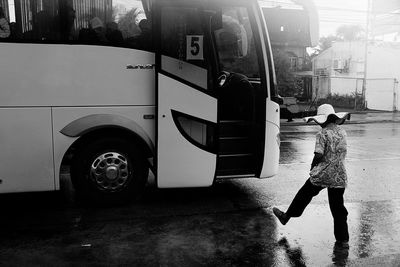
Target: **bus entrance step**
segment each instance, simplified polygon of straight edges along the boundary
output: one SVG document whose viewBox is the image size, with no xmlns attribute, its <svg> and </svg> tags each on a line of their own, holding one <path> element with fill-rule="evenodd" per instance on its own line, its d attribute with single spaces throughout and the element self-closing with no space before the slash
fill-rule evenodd
<svg viewBox="0 0 400 267">
<path fill-rule="evenodd" d="M 254 156 L 253 154 L 249 154 L 243 153 L 245 154 L 233 154 L 219 155 L 218 158 L 218 170 L 242 169 L 249 170 L 254 170 L 254 165 L 255 167 L 254 160 Z"/>
<path fill-rule="evenodd" d="M 220 137 L 219 140 L 219 154 L 221 155 L 232 154 L 236 154 L 251 153 L 252 147 L 251 140 L 247 137 Z"/>
<path fill-rule="evenodd" d="M 221 137 L 246 137 L 250 135 L 251 131 L 251 123 L 247 121 L 239 120 L 222 120 L 221 122 L 220 120 L 219 135 Z"/>
<path fill-rule="evenodd" d="M 227 170 L 218 170 L 216 173 L 216 178 L 229 178 L 246 177 L 255 177 L 255 174 L 253 170 L 245 169 L 231 169 Z"/>
</svg>

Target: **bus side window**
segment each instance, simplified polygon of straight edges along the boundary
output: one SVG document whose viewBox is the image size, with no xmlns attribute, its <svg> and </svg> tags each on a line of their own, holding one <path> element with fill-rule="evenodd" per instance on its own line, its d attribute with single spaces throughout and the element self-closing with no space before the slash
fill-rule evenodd
<svg viewBox="0 0 400 267">
<path fill-rule="evenodd" d="M 6 18 L 14 24 L 13 35 L 10 41 L 15 42 L 45 43 L 66 44 L 84 44 L 121 47 L 146 50 L 152 51 L 152 40 L 150 23 L 147 19 L 142 6 L 142 2 L 138 0 L 123 1 L 101 0 L 92 1 L 60 0 L 30 0 L 31 5 L 26 5 L 26 0 L 14 0 L 14 5 L 10 4 L 4 8 L 5 10 Z"/>
<path fill-rule="evenodd" d="M 200 16 L 196 8 L 172 7 L 164 7 L 161 12 L 161 50 L 162 58 L 161 69 L 200 87 L 207 91 L 210 87 L 208 77 L 208 72 L 210 67 L 207 61 L 207 54 L 208 48 Z"/>
<path fill-rule="evenodd" d="M 164 8 L 162 13 L 161 20 L 162 30 L 161 34 L 162 54 L 179 60 L 188 62 L 202 68 L 207 69 L 207 63 L 205 57 L 205 49 L 207 48 L 204 42 L 204 34 L 201 21 L 196 8 L 170 8 Z"/>
</svg>

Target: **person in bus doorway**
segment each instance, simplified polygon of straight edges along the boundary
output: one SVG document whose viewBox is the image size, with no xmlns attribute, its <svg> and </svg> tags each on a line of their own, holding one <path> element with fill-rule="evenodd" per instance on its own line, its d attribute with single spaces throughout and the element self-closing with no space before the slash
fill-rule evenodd
<svg viewBox="0 0 400 267">
<path fill-rule="evenodd" d="M 347 151 L 346 131 L 338 125 L 343 124 L 346 119 L 350 119 L 350 114 L 346 112 L 335 113 L 334 108 L 328 104 L 324 104 L 318 107 L 316 116 L 303 118 L 308 122 L 314 121 L 323 128 L 316 134 L 316 139 L 314 157 L 311 165 L 310 176 L 296 195 L 286 212 L 284 212 L 275 207 L 273 209 L 273 213 L 284 226 L 292 217 L 300 217 L 307 206 L 311 202 L 312 198 L 325 188 L 327 187 L 329 204 L 334 222 L 334 235 L 336 239 L 335 245 L 345 248 L 348 248 L 349 235 L 348 231 L 347 218 L 348 213 L 344 205 L 344 201 L 343 197 L 347 183 L 347 176 L 345 166 L 345 159 Z"/>
<path fill-rule="evenodd" d="M 0 38 L 3 39 L 7 38 L 9 37 L 11 32 L 10 31 L 10 26 L 5 16 L 5 14 L 3 9 L 0 5 Z"/>
</svg>

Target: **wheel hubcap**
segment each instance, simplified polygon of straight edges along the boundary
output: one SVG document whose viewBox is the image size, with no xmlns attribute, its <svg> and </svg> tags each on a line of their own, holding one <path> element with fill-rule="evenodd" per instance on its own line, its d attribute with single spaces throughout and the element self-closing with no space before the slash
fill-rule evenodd
<svg viewBox="0 0 400 267">
<path fill-rule="evenodd" d="M 118 171 L 117 167 L 113 166 L 106 168 L 106 177 L 110 180 L 115 180 L 118 176 Z"/>
<path fill-rule="evenodd" d="M 90 176 L 92 180 L 96 185 L 98 187 L 103 190 L 112 192 L 114 191 L 118 191 L 125 187 L 129 179 L 129 169 L 130 167 L 126 158 L 122 155 L 118 153 L 114 152 L 107 152 L 97 157 L 93 162 L 91 166 L 90 172 Z"/>
</svg>

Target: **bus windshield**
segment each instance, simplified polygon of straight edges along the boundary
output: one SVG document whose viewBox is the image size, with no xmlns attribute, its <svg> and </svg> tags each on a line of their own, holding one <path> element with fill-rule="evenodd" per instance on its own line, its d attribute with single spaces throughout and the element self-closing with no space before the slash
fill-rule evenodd
<svg viewBox="0 0 400 267">
<path fill-rule="evenodd" d="M 219 60 L 220 70 L 229 72 L 245 74 L 248 78 L 256 79 L 260 79 L 260 73 L 257 54 L 255 47 L 255 43 L 253 33 L 251 27 L 249 14 L 247 8 L 243 7 L 226 7 L 222 9 L 222 27 L 214 31 Z"/>
</svg>

